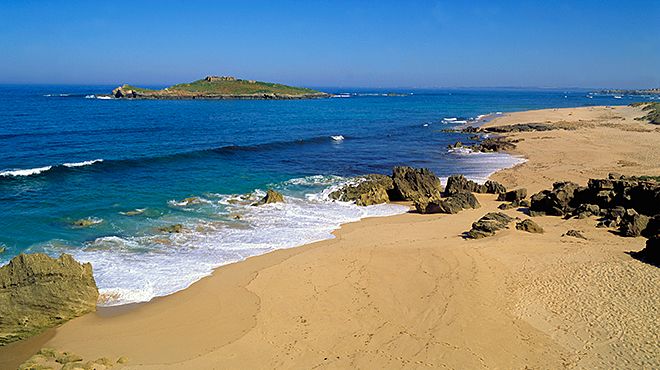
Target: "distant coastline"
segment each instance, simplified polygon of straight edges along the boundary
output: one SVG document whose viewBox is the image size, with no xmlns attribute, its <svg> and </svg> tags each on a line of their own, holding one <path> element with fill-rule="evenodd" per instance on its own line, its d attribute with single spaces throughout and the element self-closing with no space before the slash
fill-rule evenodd
<svg viewBox="0 0 660 370">
<path fill-rule="evenodd" d="M 187 100 L 192 99 L 218 100 L 229 99 L 274 100 L 307 99 L 324 98 L 332 95 L 311 89 L 259 81 L 238 79 L 231 76 L 208 76 L 202 79 L 189 83 L 178 84 L 159 90 L 147 89 L 125 84 L 114 89 L 110 94 L 100 96 L 109 98 L 124 99 L 161 99 L 174 100 L 183 99 Z"/>
</svg>

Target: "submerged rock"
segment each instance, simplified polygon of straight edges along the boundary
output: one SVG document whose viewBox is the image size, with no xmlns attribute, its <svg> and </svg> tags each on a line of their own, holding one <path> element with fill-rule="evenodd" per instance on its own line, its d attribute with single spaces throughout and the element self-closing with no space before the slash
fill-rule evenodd
<svg viewBox="0 0 660 370">
<path fill-rule="evenodd" d="M 442 189 L 440 180 L 431 170 L 424 168 L 419 169 L 405 166 L 398 166 L 393 169 L 392 181 L 393 179 L 393 189 L 388 192 L 390 200 L 397 201 L 409 200 L 414 202 L 440 199 L 442 194 Z"/>
<path fill-rule="evenodd" d="M 514 220 L 512 217 L 500 212 L 492 212 L 486 214 L 477 221 L 472 224 L 472 228 L 464 234 L 464 238 L 478 239 L 494 235 L 499 230 L 507 228 L 508 224 Z"/>
<path fill-rule="evenodd" d="M 257 203 L 260 205 L 274 203 L 282 203 L 284 202 L 284 198 L 282 194 L 274 190 L 270 189 L 268 189 L 266 195 Z"/>
<path fill-rule="evenodd" d="M 45 329 L 62 323 L 70 319 L 95 310 L 99 293 L 92 272 L 92 267 L 90 263 L 80 264 L 68 254 L 62 254 L 57 260 L 39 252 L 38 254 L 22 254 L 13 258 L 8 264 L 0 268 L 0 345 L 2 345 L 34 335 Z"/>
<path fill-rule="evenodd" d="M 426 214 L 439 213 L 455 214 L 465 209 L 475 209 L 481 207 L 475 196 L 471 193 L 458 193 L 446 198 L 427 201 L 422 200 L 415 203 L 415 206 L 418 212 Z"/>
<path fill-rule="evenodd" d="M 182 224 L 175 224 L 173 225 L 159 227 L 158 230 L 159 231 L 167 233 L 179 233 L 183 232 L 184 228 Z"/>
<path fill-rule="evenodd" d="M 73 222 L 73 226 L 78 227 L 87 227 L 92 226 L 98 224 L 102 222 L 102 220 L 93 218 L 89 217 L 91 218 L 86 218 L 77 220 Z"/>
<path fill-rule="evenodd" d="M 391 191 L 394 187 L 392 178 L 388 176 L 376 174 L 371 174 L 359 178 L 357 183 L 353 184 L 349 184 L 336 191 L 330 193 L 329 198 L 341 201 L 352 201 L 361 206 L 365 206 L 385 203 L 389 201 L 388 191 Z"/>
<path fill-rule="evenodd" d="M 525 231 L 531 233 L 544 233 L 544 231 L 542 227 L 537 224 L 537 223 L 530 219 L 524 219 L 526 220 L 521 221 L 516 224 L 516 229 L 518 230 Z"/>
</svg>

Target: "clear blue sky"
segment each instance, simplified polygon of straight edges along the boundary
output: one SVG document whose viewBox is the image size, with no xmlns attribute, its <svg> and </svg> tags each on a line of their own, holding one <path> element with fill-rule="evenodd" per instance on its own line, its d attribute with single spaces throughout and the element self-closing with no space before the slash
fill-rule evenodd
<svg viewBox="0 0 660 370">
<path fill-rule="evenodd" d="M 660 0 L 470 1 L 158 1 L 36 1 L 0 0 L 0 83 L 163 84 L 194 80 L 208 74 L 219 74 L 307 86 L 438 87 L 534 86 L 539 87 L 660 87 Z"/>
</svg>

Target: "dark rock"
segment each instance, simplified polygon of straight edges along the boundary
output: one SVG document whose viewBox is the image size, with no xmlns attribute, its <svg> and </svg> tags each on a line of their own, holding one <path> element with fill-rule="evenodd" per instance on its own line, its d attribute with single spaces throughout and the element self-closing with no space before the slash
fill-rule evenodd
<svg viewBox="0 0 660 370">
<path fill-rule="evenodd" d="M 98 290 L 92 274 L 92 266 L 88 263 L 80 264 L 69 255 L 63 253 L 57 260 L 39 252 L 38 254 L 22 254 L 14 258 L 6 265 L 0 268 L 0 345 L 2 345 L 34 335 L 47 328 L 57 325 L 70 319 L 95 310 L 98 297 Z"/>
<path fill-rule="evenodd" d="M 583 239 L 587 240 L 587 239 L 580 231 L 576 230 L 568 230 L 567 232 L 562 235 L 563 236 L 568 236 L 576 238 Z"/>
<path fill-rule="evenodd" d="M 477 239 L 494 235 L 496 231 L 506 228 L 509 223 L 513 221 L 513 218 L 501 212 L 491 212 L 482 217 L 477 221 L 472 224 L 472 228 L 464 234 L 465 238 Z"/>
<path fill-rule="evenodd" d="M 519 141 L 501 137 L 494 137 L 492 138 L 487 138 L 480 142 L 470 147 L 473 150 L 481 152 L 498 152 L 511 150 L 516 148 L 515 143 Z"/>
<path fill-rule="evenodd" d="M 526 208 L 530 207 L 531 204 L 529 200 L 524 199 L 517 202 L 516 206 L 520 207 L 524 207 Z"/>
<path fill-rule="evenodd" d="M 390 191 L 394 188 L 392 179 L 388 176 L 376 174 L 371 174 L 358 178 L 356 184 L 349 184 L 338 190 L 333 192 L 329 195 L 331 199 L 342 201 L 351 201 L 360 206 L 365 206 L 384 203 L 389 201 L 388 191 Z"/>
<path fill-rule="evenodd" d="M 643 230 L 646 229 L 649 222 L 649 217 L 647 216 L 638 214 L 634 209 L 628 209 L 623 217 L 619 226 L 621 235 L 629 237 L 636 237 L 641 235 Z"/>
<path fill-rule="evenodd" d="M 646 227 L 641 233 L 642 236 L 649 238 L 657 237 L 660 236 L 660 214 L 658 214 L 653 217 L 650 218 Z"/>
<path fill-rule="evenodd" d="M 524 219 L 526 220 L 521 221 L 516 224 L 516 229 L 532 233 L 542 233 L 544 232 L 543 228 L 533 221 L 534 220 L 528 219 Z"/>
<path fill-rule="evenodd" d="M 519 124 L 507 125 L 491 127 L 484 128 L 485 132 L 505 133 L 516 132 L 544 131 L 554 130 L 556 128 L 551 125 L 542 123 L 523 123 Z"/>
<path fill-rule="evenodd" d="M 637 259 L 655 266 L 660 268 L 660 236 L 657 235 L 647 240 L 645 248 L 637 252 L 631 252 L 630 255 Z"/>
<path fill-rule="evenodd" d="M 499 201 L 506 201 L 515 202 L 520 201 L 525 198 L 526 198 L 527 194 L 527 190 L 525 188 L 522 188 L 518 189 L 499 194 L 498 198 L 496 199 Z"/>
<path fill-rule="evenodd" d="M 502 210 L 506 210 L 511 209 L 516 207 L 517 206 L 512 203 L 503 203 L 498 206 L 498 209 Z"/>
<path fill-rule="evenodd" d="M 578 193 L 584 189 L 577 184 L 570 182 L 555 182 L 552 190 L 545 190 L 533 195 L 531 198 L 530 212 L 531 216 L 544 215 L 564 216 L 566 214 L 571 213 L 574 209 L 574 199 L 577 193 Z"/>
<path fill-rule="evenodd" d="M 506 188 L 501 184 L 495 181 L 489 180 L 487 180 L 484 185 L 486 186 L 486 193 L 497 194 L 504 193 L 506 192 Z"/>
<path fill-rule="evenodd" d="M 410 200 L 416 202 L 420 202 L 439 199 L 441 198 L 442 190 L 441 184 L 439 179 L 431 170 L 424 168 L 418 169 L 410 167 L 398 166 L 393 168 L 393 189 L 387 192 L 391 201 L 397 201 Z"/>
<path fill-rule="evenodd" d="M 457 193 L 450 197 L 427 201 L 421 201 L 414 203 L 418 212 L 427 214 L 436 213 L 443 213 L 454 214 L 466 209 L 475 209 L 481 207 L 475 196 L 471 193 Z"/>
</svg>

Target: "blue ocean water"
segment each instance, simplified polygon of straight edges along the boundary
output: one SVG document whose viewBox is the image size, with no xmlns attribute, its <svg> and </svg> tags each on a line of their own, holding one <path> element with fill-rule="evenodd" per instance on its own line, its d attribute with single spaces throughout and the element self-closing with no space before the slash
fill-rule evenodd
<svg viewBox="0 0 660 370">
<path fill-rule="evenodd" d="M 91 262 L 106 305 L 148 300 L 180 290 L 222 264 L 237 261 L 256 254 L 327 238 L 340 224 L 364 217 L 402 213 L 402 207 L 387 205 L 365 208 L 329 201 L 326 193 L 352 176 L 367 173 L 389 173 L 394 165 L 430 167 L 442 178 L 457 172 L 481 181 L 497 169 L 518 164 L 522 159 L 502 154 L 448 153 L 446 146 L 458 140 L 469 141 L 466 134 L 441 132 L 452 125 L 440 123 L 443 118 L 469 119 L 483 114 L 542 108 L 627 104 L 633 97 L 588 96 L 585 91 L 461 90 L 429 90 L 399 91 L 403 96 L 385 96 L 383 91 L 348 89 L 349 97 L 312 100 L 272 101 L 137 101 L 96 99 L 95 94 L 107 93 L 112 86 L 0 86 L 0 246 L 6 250 L 0 254 L 2 264 L 21 252 L 72 253 L 78 260 Z M 256 207 L 249 205 L 271 187 L 284 192 L 287 203 Z M 183 233 L 169 234 L 157 228 L 180 223 L 186 227 Z M 77 227 L 73 223 L 81 218 L 94 222 L 93 226 Z"/>
</svg>

